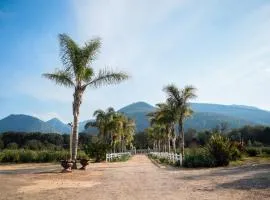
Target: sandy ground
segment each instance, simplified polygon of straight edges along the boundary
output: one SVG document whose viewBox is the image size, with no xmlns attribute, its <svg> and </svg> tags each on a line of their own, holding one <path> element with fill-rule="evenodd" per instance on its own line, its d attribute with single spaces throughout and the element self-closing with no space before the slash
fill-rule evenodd
<svg viewBox="0 0 270 200">
<path fill-rule="evenodd" d="M 130 161 L 119 163 L 103 163 L 91 164 L 86 171 L 77 170 L 69 174 L 63 174 L 58 172 L 62 169 L 57 165 L 47 164 L 28 164 L 6 165 L 0 165 L 0 199 L 43 199 L 49 199 L 53 200 L 62 199 L 89 199 L 100 200 L 110 199 L 127 200 L 131 199 L 146 200 L 171 199 L 169 200 L 196 199 L 217 199 L 221 200 L 226 199 L 232 200 L 237 199 L 270 199 L 270 164 L 251 165 L 238 167 L 208 169 L 186 170 L 167 167 L 162 167 L 155 165 L 144 155 L 135 155 Z"/>
</svg>

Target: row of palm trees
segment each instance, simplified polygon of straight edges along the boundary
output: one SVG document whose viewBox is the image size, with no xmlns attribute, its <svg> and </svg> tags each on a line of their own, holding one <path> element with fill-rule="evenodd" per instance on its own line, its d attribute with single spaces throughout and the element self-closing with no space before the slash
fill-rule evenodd
<svg viewBox="0 0 270 200">
<path fill-rule="evenodd" d="M 97 118 L 96 119 L 95 121 L 90 121 L 85 125 L 85 129 L 89 128 L 90 127 L 94 127 L 98 128 L 99 132 L 99 136 L 102 141 L 112 147 L 113 152 L 119 151 L 123 152 L 126 151 L 126 147 L 132 148 L 132 142 L 134 137 L 135 131 L 135 121 L 129 118 L 122 113 L 116 112 L 113 108 L 109 107 L 106 111 L 100 109 L 95 111 L 93 115 Z"/>
<path fill-rule="evenodd" d="M 163 151 L 171 152 L 171 142 L 173 147 L 173 151 L 176 152 L 176 141 L 177 135 L 175 129 L 178 126 L 179 149 L 180 148 L 182 155 L 184 155 L 184 120 L 191 116 L 193 112 L 190 106 L 189 100 L 196 98 L 196 88 L 190 85 L 184 87 L 183 89 L 179 88 L 172 83 L 164 88 L 165 93 L 166 91 L 167 97 L 166 102 L 157 104 L 157 108 L 155 111 L 148 114 L 150 121 L 151 126 L 146 129 L 150 139 L 152 139 L 154 148 L 161 151 L 161 146 L 163 147 Z"/>
</svg>

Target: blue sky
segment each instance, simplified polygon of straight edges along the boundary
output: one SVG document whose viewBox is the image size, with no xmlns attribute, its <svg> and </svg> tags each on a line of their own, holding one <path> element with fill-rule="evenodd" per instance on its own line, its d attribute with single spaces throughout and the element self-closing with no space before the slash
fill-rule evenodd
<svg viewBox="0 0 270 200">
<path fill-rule="evenodd" d="M 161 90 L 166 84 L 173 83 L 181 87 L 187 84 L 192 84 L 198 88 L 198 97 L 195 102 L 250 105 L 265 109 L 270 110 L 270 6 L 270 0 L 228 0 L 224 1 L 208 0 L 201 1 L 183 0 L 171 0 L 165 1 L 147 0 L 130 1 L 120 0 L 111 1 L 71 0 L 26 0 L 17 1 L 0 0 L 0 118 L 13 114 L 23 113 L 33 115 L 45 120 L 56 116 L 66 122 L 72 119 L 71 110 L 72 90 L 60 87 L 41 77 L 43 72 L 51 72 L 56 68 L 62 66 L 59 57 L 59 48 L 57 38 L 58 33 L 67 33 L 80 44 L 96 36 L 101 36 L 103 44 L 101 52 L 94 66 L 97 70 L 106 66 L 126 71 L 133 77 L 128 81 L 116 86 L 111 86 L 95 90 L 89 89 L 84 97 L 81 112 L 81 120 L 90 119 L 94 110 L 111 106 L 117 109 L 130 103 L 138 101 L 144 101 L 153 104 L 164 101 L 165 95 Z"/>
</svg>

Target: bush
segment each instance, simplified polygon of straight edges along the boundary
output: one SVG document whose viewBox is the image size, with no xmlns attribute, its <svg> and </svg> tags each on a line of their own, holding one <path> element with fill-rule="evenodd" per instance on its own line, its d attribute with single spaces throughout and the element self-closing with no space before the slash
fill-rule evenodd
<svg viewBox="0 0 270 200">
<path fill-rule="evenodd" d="M 25 149 L 34 150 L 39 150 L 44 149 L 44 145 L 38 140 L 32 139 L 34 140 L 31 140 L 27 141 L 25 145 L 24 146 Z"/>
<path fill-rule="evenodd" d="M 67 159 L 69 158 L 69 152 L 67 151 L 38 151 L 28 150 L 24 150 L 20 149 L 22 150 L 5 150 L 1 152 L 0 153 L 0 162 L 21 162 L 25 163 L 36 162 L 54 162 Z M 84 152 L 80 151 L 78 153 L 78 159 L 88 159 L 88 157 Z"/>
<path fill-rule="evenodd" d="M 206 148 L 210 155 L 214 158 L 216 167 L 217 166 L 227 166 L 229 163 L 231 155 L 230 154 L 230 143 L 229 139 L 219 134 L 215 134 L 211 136 L 207 145 L 206 144 Z"/>
<path fill-rule="evenodd" d="M 269 155 L 270 155 L 270 147 L 264 147 L 261 149 L 262 153 Z"/>
<path fill-rule="evenodd" d="M 5 151 L 0 152 L 0 162 L 19 162 L 20 159 L 20 155 L 18 150 L 3 150 Z"/>
<path fill-rule="evenodd" d="M 95 162 L 99 162 L 106 159 L 106 154 L 110 147 L 109 145 L 104 143 L 100 141 L 96 141 L 98 142 L 91 143 L 87 145 L 84 146 L 84 150 L 86 154 L 90 157 L 95 159 Z"/>
<path fill-rule="evenodd" d="M 248 155 L 249 156 L 254 157 L 260 154 L 260 150 L 257 148 L 252 147 L 248 147 L 247 149 L 246 147 L 246 152 Z"/>
<path fill-rule="evenodd" d="M 38 153 L 34 151 L 30 150 L 25 150 L 27 151 L 22 150 L 20 151 L 19 152 L 19 162 L 28 163 L 33 162 L 37 162 L 39 157 L 38 158 Z"/>
<path fill-rule="evenodd" d="M 215 165 L 215 160 L 209 153 L 207 149 L 203 149 L 199 148 L 197 149 L 193 149 L 185 153 L 184 161 L 183 162 L 183 166 L 186 167 L 190 168 L 203 167 L 214 167 Z"/>
<path fill-rule="evenodd" d="M 242 145 L 237 144 L 239 143 L 234 142 L 232 144 L 231 142 L 230 149 L 230 160 L 235 161 L 241 158 L 242 157 L 242 153 L 243 149 Z"/>
<path fill-rule="evenodd" d="M 12 143 L 8 143 L 6 148 L 8 149 L 12 149 L 15 150 L 13 149 L 18 149 L 18 144 L 14 142 L 10 142 Z"/>
<path fill-rule="evenodd" d="M 114 158 L 113 157 L 112 162 L 123 162 L 129 160 L 130 156 L 131 155 L 122 155 L 122 156 L 118 158 Z"/>
</svg>

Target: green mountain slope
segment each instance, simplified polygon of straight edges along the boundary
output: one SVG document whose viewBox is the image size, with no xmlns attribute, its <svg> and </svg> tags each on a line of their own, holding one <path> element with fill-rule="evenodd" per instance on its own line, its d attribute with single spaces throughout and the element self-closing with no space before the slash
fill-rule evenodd
<svg viewBox="0 0 270 200">
<path fill-rule="evenodd" d="M 27 132 L 34 132 L 51 133 L 55 133 L 59 132 L 43 121 L 37 118 L 31 116 L 25 115 L 19 114 L 21 115 L 10 115 L 7 117 L 1 120 L 0 121 L 0 132 L 10 131 Z"/>
<path fill-rule="evenodd" d="M 47 124 L 53 128 L 58 132 L 60 133 L 64 133 L 69 134 L 71 132 L 71 128 L 69 126 L 58 119 L 57 118 L 53 118 L 53 119 L 47 121 L 46 124 Z"/>
</svg>

